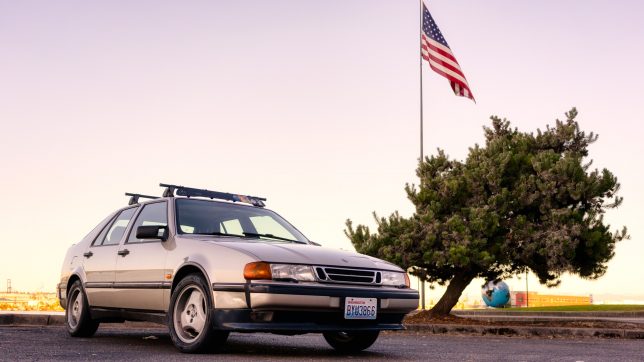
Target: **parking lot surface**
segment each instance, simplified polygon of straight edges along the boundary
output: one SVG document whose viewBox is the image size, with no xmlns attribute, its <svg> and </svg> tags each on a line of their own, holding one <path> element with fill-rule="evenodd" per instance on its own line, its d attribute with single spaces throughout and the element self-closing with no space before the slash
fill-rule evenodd
<svg viewBox="0 0 644 362">
<path fill-rule="evenodd" d="M 266 360 L 336 360 L 348 357 L 335 354 L 320 335 L 281 336 L 268 334 L 232 334 L 222 351 L 209 355 L 187 355 L 179 353 L 173 346 L 166 329 L 148 326 L 140 327 L 102 326 L 93 338 L 70 338 L 62 326 L 38 327 L 0 327 L 0 360 L 129 360 L 164 361 L 203 360 L 249 361 Z M 429 335 L 411 332 L 390 332 L 382 334 L 378 341 L 365 352 L 349 357 L 355 360 L 396 360 L 494 361 L 641 361 L 644 354 L 644 340 L 585 338 L 557 338 L 551 339 L 535 338 L 450 335 Z"/>
</svg>

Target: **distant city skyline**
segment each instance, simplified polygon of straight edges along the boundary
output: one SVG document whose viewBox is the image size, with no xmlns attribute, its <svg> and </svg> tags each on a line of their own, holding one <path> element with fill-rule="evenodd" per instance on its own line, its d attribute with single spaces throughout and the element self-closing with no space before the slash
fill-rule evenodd
<svg viewBox="0 0 644 362">
<path fill-rule="evenodd" d="M 0 162 L 2 166 L 0 216 L 3 243 L 0 255 L 0 291 L 10 277 L 14 290 L 54 290 L 67 248 L 84 237 L 104 216 L 128 203 L 124 191 L 160 195 L 159 181 L 268 197 L 267 205 L 298 227 L 310 239 L 333 248 L 354 249 L 343 233 L 345 219 L 373 226 L 372 211 L 384 216 L 395 210 L 406 216 L 414 211 L 404 192 L 404 183 L 418 183 L 415 173 L 419 150 L 419 2 L 374 0 L 310 1 L 91 1 L 0 1 L 0 41 L 4 46 L 0 64 Z M 435 154 L 438 146 L 457 159 L 465 159 L 469 147 L 483 142 L 483 129 L 492 114 L 507 118 L 522 131 L 542 129 L 576 105 L 582 129 L 599 134 L 599 140 L 589 148 L 594 167 L 611 169 L 622 184 L 623 205 L 606 216 L 613 230 L 626 225 L 632 238 L 618 244 L 605 276 L 593 282 L 565 274 L 558 288 L 544 288 L 530 275 L 530 290 L 548 293 L 593 294 L 629 294 L 644 299 L 642 257 L 644 253 L 642 216 L 644 170 L 639 157 L 644 154 L 641 89 L 644 82 L 643 3 L 638 1 L 457 1 L 425 1 L 458 60 L 478 103 L 454 95 L 447 82 L 424 65 L 425 154 Z M 464 293 L 478 295 L 482 281 L 476 279 Z M 439 298 L 442 289 L 431 290 L 428 298 Z"/>
</svg>

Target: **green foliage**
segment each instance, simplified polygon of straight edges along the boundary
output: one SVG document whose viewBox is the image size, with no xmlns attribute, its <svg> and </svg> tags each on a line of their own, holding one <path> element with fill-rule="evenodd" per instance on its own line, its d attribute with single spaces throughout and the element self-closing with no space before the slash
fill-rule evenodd
<svg viewBox="0 0 644 362">
<path fill-rule="evenodd" d="M 458 275 L 467 279 L 482 277 L 487 279 L 504 278 L 531 269 L 541 282 L 550 286 L 557 285 L 563 272 L 569 272 L 591 280 L 605 274 L 607 262 L 613 257 L 615 243 L 627 237 L 626 229 L 612 233 L 602 219 L 608 209 L 619 207 L 623 199 L 617 196 L 619 185 L 615 176 L 608 170 L 590 170 L 591 162 L 584 163 L 588 153 L 588 146 L 597 140 L 597 136 L 581 131 L 576 121 L 577 111 L 573 108 L 566 116 L 566 121 L 556 121 L 556 125 L 533 133 L 520 132 L 504 119 L 492 117 L 492 126 L 485 128 L 485 145 L 471 147 L 466 161 L 451 160 L 441 149 L 436 156 L 426 157 L 417 169 L 420 185 L 406 185 L 406 194 L 417 210 L 409 219 L 395 212 L 387 218 L 375 216 L 378 227 L 374 234 L 364 225 L 355 226 L 348 219 L 345 233 L 359 252 L 378 257 L 402 266 L 426 281 L 443 284 Z"/>
</svg>

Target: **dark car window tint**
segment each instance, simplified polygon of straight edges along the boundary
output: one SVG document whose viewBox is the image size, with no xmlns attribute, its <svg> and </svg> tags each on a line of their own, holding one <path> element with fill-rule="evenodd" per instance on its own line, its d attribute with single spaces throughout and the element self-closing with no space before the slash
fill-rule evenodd
<svg viewBox="0 0 644 362">
<path fill-rule="evenodd" d="M 122 238 L 129 223 L 137 208 L 130 208 L 122 211 L 109 228 L 105 236 L 101 245 L 115 245 L 119 243 Z"/>
<path fill-rule="evenodd" d="M 139 226 L 153 226 L 157 225 L 162 226 L 167 226 L 167 203 L 165 202 L 146 204 L 139 214 L 131 230 L 127 243 L 133 243 L 140 242 L 148 240 L 136 239 L 136 231 Z"/>
</svg>

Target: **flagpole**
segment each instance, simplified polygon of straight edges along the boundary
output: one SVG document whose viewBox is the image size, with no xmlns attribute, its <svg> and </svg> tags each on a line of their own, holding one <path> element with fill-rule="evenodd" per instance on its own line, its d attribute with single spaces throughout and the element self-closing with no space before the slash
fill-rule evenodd
<svg viewBox="0 0 644 362">
<path fill-rule="evenodd" d="M 423 58 L 422 57 L 422 48 L 423 47 L 419 46 L 419 50 L 420 52 L 419 56 L 420 74 L 420 155 L 419 162 L 422 162 L 424 154 L 423 151 L 423 79 L 422 62 Z M 419 45 L 423 44 L 422 43 L 422 20 L 423 0 L 419 0 L 420 6 L 419 29 Z"/>
<path fill-rule="evenodd" d="M 423 0 L 420 0 L 419 32 L 419 50 L 420 52 L 419 57 L 420 85 L 420 153 L 419 164 L 423 162 L 423 155 L 424 157 L 423 148 L 423 81 L 422 77 L 423 73 L 422 68 L 422 34 L 423 4 Z M 425 310 L 425 282 L 423 279 L 421 282 L 421 301 L 422 305 L 420 309 Z"/>
</svg>

